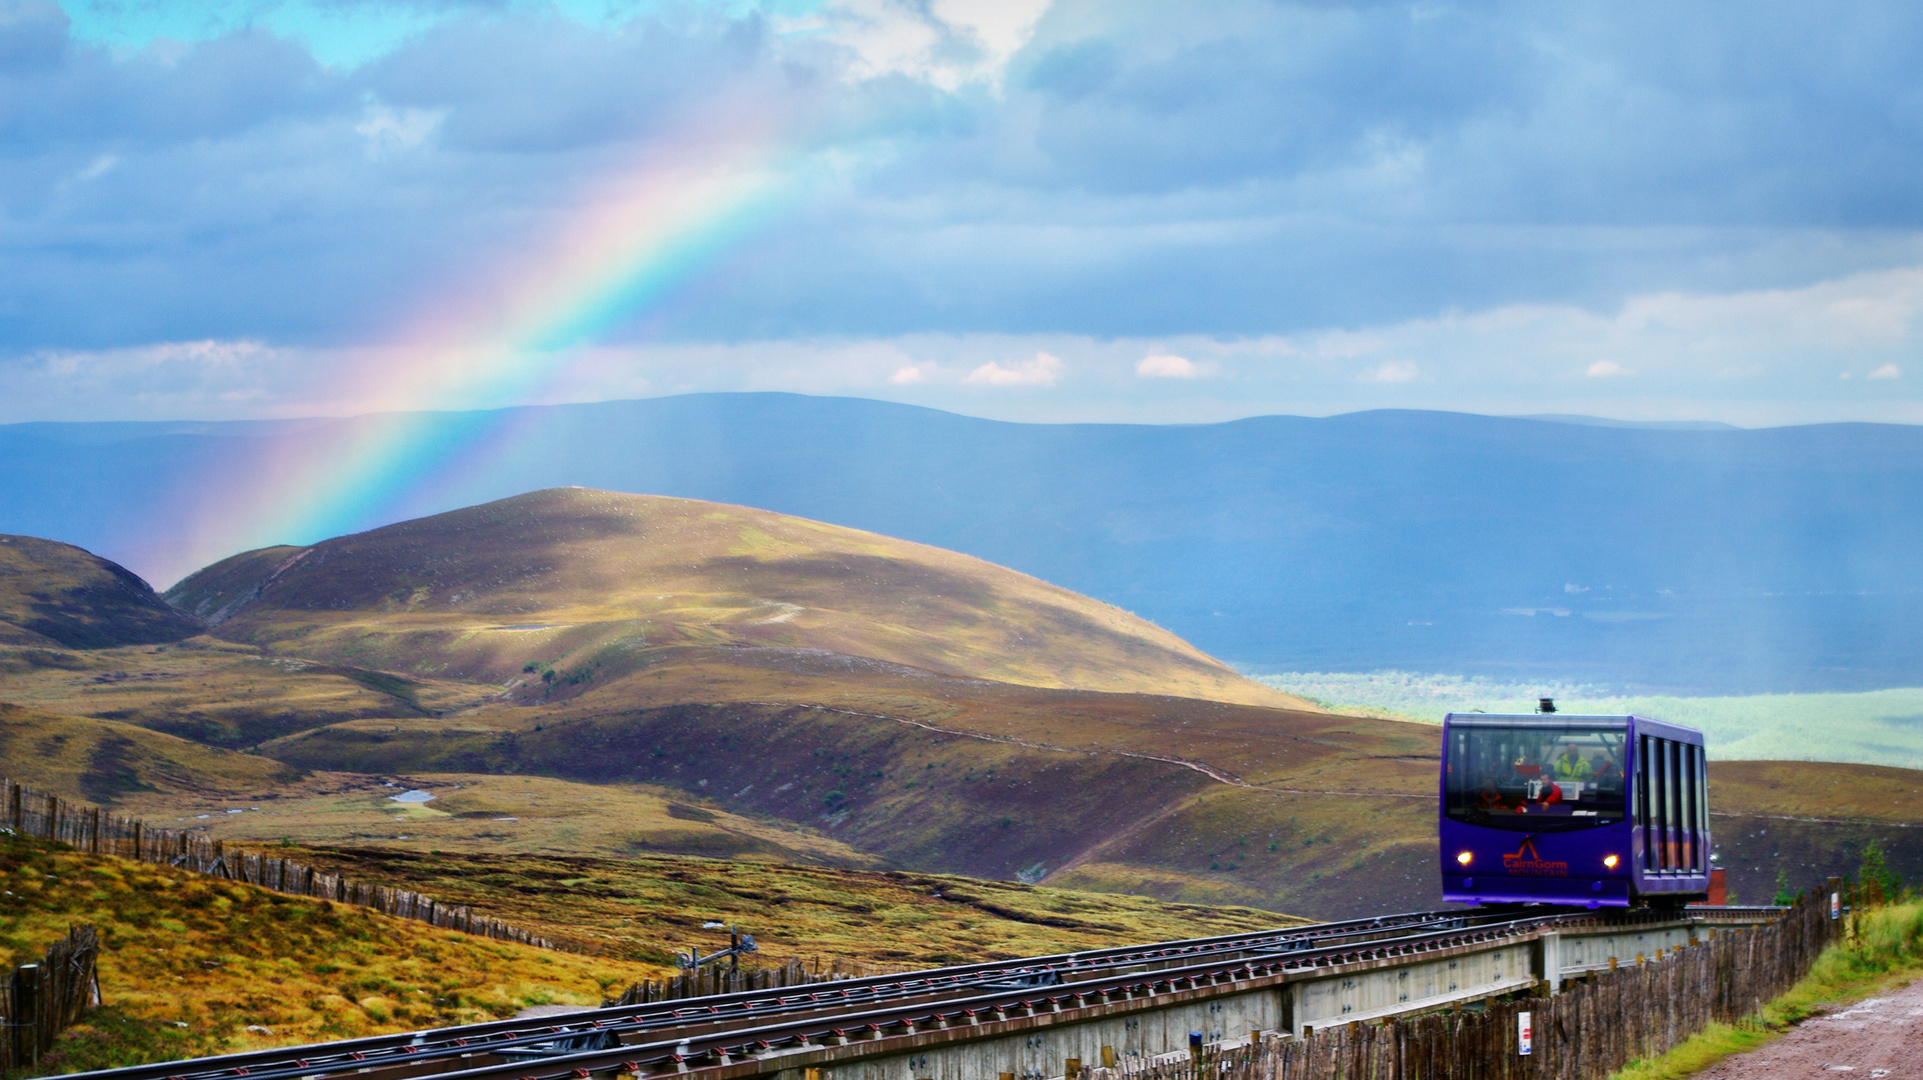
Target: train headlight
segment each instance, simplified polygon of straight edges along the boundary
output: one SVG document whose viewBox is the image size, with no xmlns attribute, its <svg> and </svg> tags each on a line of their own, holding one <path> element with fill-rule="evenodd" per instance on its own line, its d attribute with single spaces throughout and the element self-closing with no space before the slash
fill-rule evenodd
<svg viewBox="0 0 1923 1080">
<path fill-rule="evenodd" d="M 1604 866 L 1609 869 L 1614 869 L 1618 863 L 1618 856 L 1611 854 L 1605 856 L 1602 861 Z"/>
<path fill-rule="evenodd" d="M 1456 857 L 1456 861 L 1463 866 L 1468 866 L 1472 860 L 1472 853 L 1468 851 L 1462 851 Z"/>
</svg>

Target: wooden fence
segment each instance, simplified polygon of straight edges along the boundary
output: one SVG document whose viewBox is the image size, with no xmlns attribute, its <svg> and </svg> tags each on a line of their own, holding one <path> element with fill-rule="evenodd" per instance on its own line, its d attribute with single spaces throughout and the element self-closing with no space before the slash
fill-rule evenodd
<svg viewBox="0 0 1923 1080">
<path fill-rule="evenodd" d="M 559 946 L 528 931 L 461 906 L 448 905 L 418 893 L 325 873 L 291 860 L 234 849 L 195 832 L 150 827 L 138 819 L 107 814 L 97 807 L 78 806 L 51 794 L 38 792 L 6 780 L 0 780 L 5 796 L 5 816 L 0 826 L 32 839 L 66 844 L 83 851 L 168 865 L 278 891 L 370 908 L 383 914 L 420 921 L 474 935 L 553 949 Z"/>
<path fill-rule="evenodd" d="M 39 962 L 26 964 L 11 970 L 0 989 L 0 1072 L 37 1067 L 40 1056 L 50 1049 L 57 1034 L 78 1020 L 85 1010 L 100 1003 L 96 968 L 98 941 L 93 927 L 72 927 L 66 939 L 54 943 Z"/>
<path fill-rule="evenodd" d="M 1085 1080 L 1405 1080 L 1602 1080 L 1632 1059 L 1663 1054 L 1713 1021 L 1736 1024 L 1802 978 L 1822 950 L 1840 936 L 1843 923 L 1829 919 L 1826 890 L 1801 898 L 1780 921 L 1750 930 L 1719 930 L 1712 939 L 1675 949 L 1670 955 L 1584 978 L 1562 993 L 1372 1023 L 1350 1024 L 1292 1039 L 1268 1034 L 1256 1043 L 1202 1059 L 1139 1065 L 1124 1058 L 1116 1067 L 1083 1070 Z M 1520 1054 L 1519 1038 L 1523 1013 L 1529 1014 L 1533 1052 Z"/>
</svg>

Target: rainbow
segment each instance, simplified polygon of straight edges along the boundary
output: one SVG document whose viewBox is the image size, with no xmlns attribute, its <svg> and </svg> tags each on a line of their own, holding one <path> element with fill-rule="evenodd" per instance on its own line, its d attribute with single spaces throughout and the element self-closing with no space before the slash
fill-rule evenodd
<svg viewBox="0 0 1923 1080">
<path fill-rule="evenodd" d="M 495 455 L 515 439 L 514 413 L 474 414 L 475 421 L 453 423 L 431 412 L 454 403 L 526 401 L 561 378 L 603 334 L 661 301 L 754 229 L 798 191 L 798 157 L 774 110 L 745 108 L 651 143 L 631 166 L 591 187 L 548 237 L 506 268 L 460 291 L 408 324 L 344 392 L 358 415 L 325 439 L 292 441 L 277 460 L 251 463 L 246 492 L 228 493 L 196 520 L 187 555 L 203 563 L 226 553 L 281 543 L 305 543 L 391 521 L 393 509 Z"/>
</svg>

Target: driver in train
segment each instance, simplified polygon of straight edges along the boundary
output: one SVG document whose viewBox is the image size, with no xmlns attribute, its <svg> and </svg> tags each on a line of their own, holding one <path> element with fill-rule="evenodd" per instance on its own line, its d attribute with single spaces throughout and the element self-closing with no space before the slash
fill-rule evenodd
<svg viewBox="0 0 1923 1080">
<path fill-rule="evenodd" d="M 1532 760 L 1534 754 L 1524 754 L 1514 763 L 1514 770 L 1524 783 L 1525 797 L 1523 805 L 1517 807 L 1517 812 L 1526 813 L 1532 807 L 1543 808 L 1560 803 L 1562 799 L 1562 793 L 1539 761 Z"/>
</svg>

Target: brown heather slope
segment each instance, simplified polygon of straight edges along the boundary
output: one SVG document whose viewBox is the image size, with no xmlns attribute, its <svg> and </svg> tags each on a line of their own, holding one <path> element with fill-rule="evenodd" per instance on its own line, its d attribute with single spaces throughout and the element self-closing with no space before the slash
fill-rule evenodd
<svg viewBox="0 0 1923 1080">
<path fill-rule="evenodd" d="M 1421 906 L 1434 900 L 1432 799 L 1435 729 L 1413 724 L 1166 697 L 1011 686 L 786 650 L 680 650 L 648 668 L 556 703 L 482 709 L 455 718 L 346 722 L 267 744 L 262 752 L 305 768 L 546 775 L 599 784 L 621 781 L 666 785 L 730 811 L 797 822 L 900 867 L 1146 893 L 1170 899 L 1332 915 Z"/>
<path fill-rule="evenodd" d="M 477 705 L 500 694 L 497 686 L 398 674 L 351 666 L 263 655 L 259 649 L 203 636 L 172 644 L 79 651 L 48 649 L 0 650 L 0 700 L 44 711 L 123 721 L 207 744 L 238 748 L 336 721 L 369 717 L 442 715 Z"/>
<path fill-rule="evenodd" d="M 587 785 L 539 777 L 402 775 L 308 772 L 266 757 L 227 751 L 117 721 L 42 712 L 0 703 L 0 777 L 79 802 L 93 802 L 160 827 L 193 829 L 217 839 L 267 847 L 292 837 L 319 843 L 382 843 L 455 851 L 556 855 L 592 852 L 622 855 L 668 852 L 712 857 L 851 867 L 879 866 L 879 859 L 802 826 L 734 814 L 666 787 L 627 783 Z M 411 788 L 427 790 L 436 797 L 424 803 L 399 803 L 391 797 Z"/>
<path fill-rule="evenodd" d="M 1036 955 L 1295 925 L 1302 920 L 1246 908 L 1200 906 L 941 875 L 722 862 L 688 857 L 646 856 L 630 859 L 464 855 L 368 848 L 323 848 L 298 851 L 301 860 L 366 878 L 395 882 L 453 902 L 483 907 L 555 940 L 579 944 L 601 955 L 662 963 L 692 945 L 706 954 L 726 945 L 729 931 L 704 924 L 728 923 L 756 936 L 762 962 L 849 960 L 894 969 Z"/>
<path fill-rule="evenodd" d="M 33 537 L 0 534 L 0 645 L 81 649 L 178 641 L 202 632 L 199 622 L 171 608 L 144 581 L 120 566 L 71 545 Z"/>
<path fill-rule="evenodd" d="M 0 777 L 80 801 L 114 805 L 129 796 L 152 792 L 168 796 L 207 796 L 268 789 L 299 779 L 300 771 L 271 759 L 231 753 L 117 721 L 42 712 L 0 703 Z"/>
<path fill-rule="evenodd" d="M 1834 874 L 1851 874 L 1860 866 L 1866 846 L 1873 841 L 1885 852 L 1890 867 L 1911 884 L 1923 882 L 1923 771 L 1874 766 L 1784 761 L 1711 761 L 1710 766 L 1712 834 L 1733 893 L 1744 902 L 1767 902 L 1775 895 L 1778 870 L 1786 872 L 1792 884 L 1804 885 Z"/>
<path fill-rule="evenodd" d="M 557 674 L 539 687 L 545 697 L 577 692 L 583 681 L 634 670 L 651 648 L 726 645 L 822 650 L 944 673 L 1035 686 L 1160 693 L 1270 705 L 1304 704 L 1240 676 L 1175 636 L 1116 608 L 1001 567 L 953 552 L 771 512 L 684 499 L 555 488 L 328 541 L 300 550 L 274 549 L 237 556 L 189 576 L 166 594 L 177 607 L 221 617 L 219 636 L 292 655 L 407 673 L 506 682 L 530 666 Z"/>
</svg>

